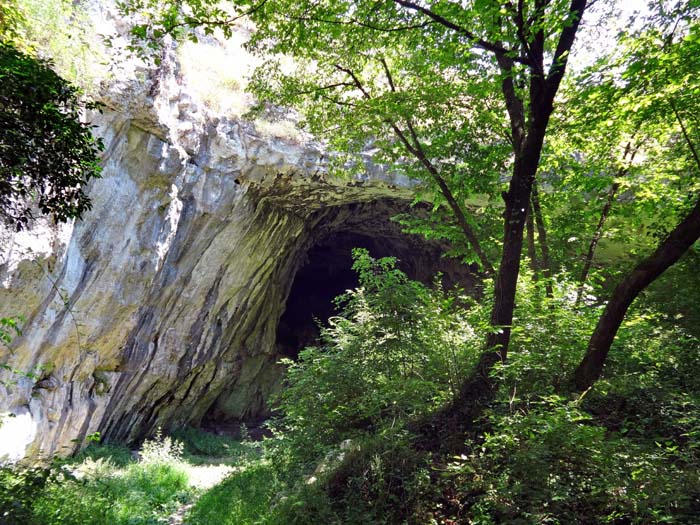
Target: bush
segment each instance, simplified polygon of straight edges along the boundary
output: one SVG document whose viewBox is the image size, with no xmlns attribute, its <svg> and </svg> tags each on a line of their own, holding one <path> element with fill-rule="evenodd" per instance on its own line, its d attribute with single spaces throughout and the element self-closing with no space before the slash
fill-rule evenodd
<svg viewBox="0 0 700 525">
<path fill-rule="evenodd" d="M 475 350 L 479 347 L 478 336 L 472 326 L 474 322 L 480 322 L 480 309 L 466 310 L 461 305 L 469 299 L 443 291 L 437 284 L 434 290 L 411 280 L 395 268 L 395 259 L 372 259 L 365 250 L 354 250 L 354 267 L 359 276 L 360 287 L 339 298 L 342 314 L 329 320 L 329 327 L 321 329 L 322 347 L 303 349 L 297 362 L 288 361 L 287 387 L 280 395 L 278 407 L 284 415 L 276 427 L 290 451 L 285 460 L 310 468 L 331 449 L 345 440 L 380 433 L 386 428 L 400 429 L 406 421 L 431 411 L 453 398 L 475 357 Z"/>
<path fill-rule="evenodd" d="M 212 457 L 229 463 L 234 462 L 236 463 L 258 457 L 260 453 L 257 445 L 251 442 L 242 442 L 231 437 L 218 435 L 191 427 L 186 427 L 173 432 L 173 437 L 184 444 L 183 455 L 189 463 L 210 462 Z"/>
<path fill-rule="evenodd" d="M 514 400 L 527 399 L 529 395 L 539 396 L 554 394 L 566 394 L 570 389 L 570 376 L 585 352 L 587 342 L 596 324 L 599 312 L 595 307 L 578 308 L 575 304 L 575 292 L 578 285 L 563 275 L 559 275 L 553 287 L 553 298 L 546 297 L 543 281 L 535 282 L 526 270 L 518 282 L 517 301 L 514 316 L 511 343 L 507 362 L 498 364 L 495 372 L 499 379 L 500 394 Z"/>
<path fill-rule="evenodd" d="M 83 188 L 93 178 L 100 176 L 99 153 L 103 148 L 102 140 L 93 138 L 90 125 L 81 122 L 80 112 L 97 105 L 82 103 L 77 89 L 54 72 L 50 62 L 24 54 L 11 45 L 0 41 L 0 161 L 0 219 L 19 230 L 28 226 L 36 207 L 42 214 L 49 215 L 59 223 L 80 216 L 92 206 Z"/>
<path fill-rule="evenodd" d="M 287 428 L 274 457 L 278 464 L 290 466 L 303 457 L 314 459 L 305 465 L 317 467 L 312 484 L 298 484 L 275 510 L 273 522 L 288 523 L 690 523 L 700 510 L 700 448 L 699 343 L 678 326 L 670 325 L 644 307 L 631 311 L 611 353 L 605 378 L 581 398 L 570 391 L 569 377 L 582 355 L 598 314 L 597 308 L 575 309 L 571 293 L 575 286 L 560 277 L 553 298 L 546 298 L 541 287 L 525 277 L 520 282 L 510 361 L 495 370 L 500 390 L 483 417 L 472 426 L 460 454 L 428 456 L 415 448 L 402 423 L 427 412 L 449 400 L 450 382 L 443 371 L 429 366 L 441 345 L 421 345 L 431 357 L 421 362 L 419 384 L 403 383 L 420 392 L 420 400 L 392 385 L 392 373 L 401 378 L 403 359 L 392 358 L 422 339 L 423 328 L 438 341 L 457 324 L 437 325 L 425 306 L 441 294 L 407 282 L 386 263 L 360 259 L 362 288 L 348 295 L 345 312 L 324 334 L 324 349 L 306 350 L 300 363 L 291 367 L 289 390 L 282 396 Z M 450 319 L 468 319 L 470 326 L 484 327 L 479 308 L 460 312 Z M 352 445 L 339 461 L 338 443 L 350 437 Z M 471 358 L 467 353 L 462 370 L 464 375 Z M 392 332 L 394 318 L 402 326 Z"/>
<path fill-rule="evenodd" d="M 438 478 L 441 496 L 432 502 L 437 522 L 478 523 L 692 523 L 700 508 L 700 479 L 696 476 L 700 466 L 700 390 L 697 378 L 700 343 L 681 328 L 669 323 L 648 308 L 638 307 L 630 311 L 611 351 L 604 378 L 582 397 L 569 391 L 567 379 L 583 352 L 597 314 L 593 307 L 578 311 L 570 306 L 563 280 L 553 300 L 544 300 L 527 279 L 520 284 L 517 314 L 520 329 L 515 332 L 508 362 L 495 371 L 501 384 L 497 398 L 474 430 L 477 438 L 466 441 L 464 453 L 448 460 Z"/>
<path fill-rule="evenodd" d="M 32 518 L 32 507 L 36 499 L 44 490 L 49 483 L 64 479 L 65 473 L 63 469 L 55 465 L 48 467 L 43 466 L 29 467 L 24 467 L 20 465 L 2 465 L 0 469 L 0 524 L 5 525 L 25 523 L 30 523 Z"/>
<path fill-rule="evenodd" d="M 610 433 L 605 427 L 596 424 L 592 416 L 580 408 L 579 403 L 553 396 L 542 400 L 537 408 L 531 403 L 531 410 L 506 413 L 502 410 L 491 413 L 481 441 L 470 445 L 470 452 L 457 457 L 445 470 L 442 486 L 444 491 L 456 486 L 461 498 L 458 505 L 453 505 L 446 517 L 471 523 L 658 523 L 663 522 L 684 523 L 696 512 L 700 485 L 697 479 L 697 462 L 688 464 L 689 457 L 676 449 L 634 440 Z"/>
<path fill-rule="evenodd" d="M 153 439 L 148 439 L 143 442 L 140 451 L 141 460 L 143 464 L 166 465 L 180 464 L 184 447 L 183 443 L 169 436 L 163 436 L 160 427 L 156 432 Z"/>
</svg>

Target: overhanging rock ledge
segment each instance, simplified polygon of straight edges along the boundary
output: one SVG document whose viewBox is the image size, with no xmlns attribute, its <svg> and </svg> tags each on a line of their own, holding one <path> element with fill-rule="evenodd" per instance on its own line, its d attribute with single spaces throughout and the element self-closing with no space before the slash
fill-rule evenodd
<svg viewBox="0 0 700 525">
<path fill-rule="evenodd" d="M 268 395 L 279 387 L 281 370 L 276 361 L 288 352 L 289 337 L 279 336 L 278 329 L 290 330 L 282 317 L 288 309 L 304 309 L 303 302 L 287 302 L 298 272 L 315 257 L 346 266 L 341 252 L 354 243 L 392 248 L 413 275 L 422 279 L 438 269 L 461 283 L 470 278 L 462 267 L 440 257 L 440 246 L 401 234 L 388 218 L 407 207 L 412 182 L 368 163 L 367 173 L 352 180 L 335 180 L 326 176 L 322 150 L 315 144 L 261 136 L 251 123 L 218 117 L 199 107 L 181 82 L 174 59 L 148 72 L 146 82 L 129 79 L 113 84 L 104 97 L 105 111 L 93 119 L 106 145 L 103 176 L 88 188 L 94 208 L 76 225 L 56 227 L 40 220 L 31 232 L 0 231 L 0 316 L 24 315 L 24 334 L 0 352 L 0 361 L 21 372 L 36 371 L 35 378 L 2 370 L 0 389 L 0 412 L 18 416 L 4 419 L 0 432 L 13 438 L 11 455 L 70 453 L 96 430 L 109 439 L 137 440 L 158 428 L 200 423 L 204 417 L 234 420 L 264 416 Z"/>
</svg>

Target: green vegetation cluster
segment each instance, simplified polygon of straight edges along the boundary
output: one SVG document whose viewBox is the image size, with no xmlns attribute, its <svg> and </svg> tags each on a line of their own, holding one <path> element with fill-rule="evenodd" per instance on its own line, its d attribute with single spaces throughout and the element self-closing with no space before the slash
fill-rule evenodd
<svg viewBox="0 0 700 525">
<path fill-rule="evenodd" d="M 87 52 L 90 47 L 83 37 L 87 35 L 85 13 L 68 1 L 54 0 L 48 2 L 8 0 L 2 4 L 0 20 L 0 218 L 6 225 L 20 229 L 28 227 L 36 214 L 49 216 L 59 223 L 79 217 L 90 208 L 90 201 L 83 189 L 90 180 L 100 175 L 99 153 L 103 148 L 102 141 L 93 137 L 91 126 L 85 122 L 85 111 L 98 109 L 98 105 L 85 99 L 80 89 L 71 83 L 80 80 L 83 87 L 89 86 L 89 75 L 77 66 L 91 68 L 79 51 Z"/>
<path fill-rule="evenodd" d="M 476 333 L 488 329 L 484 305 L 456 309 L 443 293 L 406 280 L 388 260 L 374 261 L 358 253 L 361 288 L 351 294 L 344 313 L 324 333 L 325 349 L 308 349 L 290 371 L 288 388 L 279 400 L 284 416 L 277 424 L 276 438 L 267 442 L 266 457 L 253 468 L 234 475 L 200 500 L 191 513 L 191 523 L 209 523 L 204 516 L 226 523 L 690 523 L 699 512 L 700 424 L 698 339 L 647 306 L 640 306 L 628 319 L 612 357 L 610 379 L 600 382 L 595 391 L 571 397 L 566 374 L 583 353 L 582 342 L 595 324 L 599 308 L 578 309 L 573 306 L 576 283 L 561 282 L 554 297 L 547 300 L 542 286 L 523 279 L 516 318 L 528 321 L 514 335 L 512 360 L 494 371 L 501 383 L 498 396 L 458 446 L 444 450 L 438 434 L 432 447 L 421 446 L 411 428 L 411 421 L 434 412 L 449 388 L 450 380 L 440 373 L 430 373 L 432 361 L 463 359 L 460 373 L 466 376 L 478 357 L 474 340 L 458 339 L 448 352 L 441 342 L 463 334 L 465 310 Z M 393 330 L 406 326 L 395 319 L 413 319 L 410 347 L 414 379 L 396 383 L 395 378 L 406 377 L 407 363 L 400 351 L 391 352 Z M 425 307 L 439 309 L 440 315 L 424 318 Z M 679 367 L 679 356 L 695 356 Z M 385 295 L 388 286 L 398 294 Z"/>
<path fill-rule="evenodd" d="M 187 475 L 181 459 L 182 445 L 167 437 L 144 443 L 140 451 L 141 461 L 135 462 L 127 448 L 113 447 L 88 448 L 80 457 L 68 462 L 58 462 L 49 467 L 12 468 L 4 467 L 0 470 L 0 501 L 2 509 L 0 524 L 70 524 L 79 525 L 91 523 L 130 524 L 150 524 L 167 523 L 168 518 L 182 503 L 186 502 L 194 495 L 187 482 Z"/>
<path fill-rule="evenodd" d="M 53 71 L 51 63 L 20 52 L 11 44 L 0 42 L 0 78 L 3 84 L 0 93 L 0 217 L 5 224 L 22 229 L 30 224 L 36 212 L 52 217 L 56 222 L 63 222 L 80 216 L 90 208 L 90 201 L 83 188 L 90 180 L 100 175 L 99 152 L 104 148 L 100 139 L 94 139 L 90 125 L 82 121 L 80 113 L 88 109 L 96 109 L 97 105 L 81 101 L 79 91 Z"/>
<path fill-rule="evenodd" d="M 364 253 L 356 254 L 361 287 L 346 296 L 344 313 L 323 331 L 323 347 L 307 349 L 296 363 L 290 363 L 289 386 L 280 397 L 278 406 L 284 415 L 274 424 L 275 438 L 265 442 L 265 454 L 255 466 L 235 474 L 200 499 L 191 512 L 189 523 L 338 523 L 480 523 L 693 523 L 700 511 L 700 380 L 700 340 L 650 305 L 640 305 L 629 315 L 611 356 L 610 373 L 590 391 L 572 395 L 569 374 L 585 350 L 585 339 L 595 325 L 601 306 L 581 309 L 575 306 L 576 282 L 559 279 L 553 298 L 546 298 L 544 286 L 525 275 L 517 294 L 521 299 L 515 314 L 521 328 L 513 333 L 512 359 L 492 370 L 501 387 L 482 415 L 466 432 L 438 432 L 429 436 L 416 432 L 416 421 L 431 416 L 454 395 L 445 363 L 456 363 L 457 379 L 469 376 L 478 359 L 478 339 L 488 328 L 488 305 L 409 281 L 387 260 L 374 261 Z M 396 330 L 410 330 L 410 338 L 395 339 Z M 474 333 L 465 339 L 465 322 Z"/>
<path fill-rule="evenodd" d="M 361 169 L 366 154 L 421 182 L 418 198 L 433 202 L 429 219 L 400 218 L 409 230 L 451 242 L 452 254 L 481 269 L 482 285 L 469 293 L 411 282 L 390 259 L 374 260 L 364 251 L 354 253 L 359 286 L 337 300 L 341 313 L 322 328 L 318 347 L 304 349 L 296 362 L 288 361 L 287 385 L 276 402 L 277 417 L 259 455 L 235 454 L 236 469 L 220 484 L 202 495 L 183 519 L 190 524 L 535 523 L 695 523 L 700 513 L 700 319 L 697 290 L 700 261 L 700 82 L 700 2 L 655 2 L 643 28 L 631 26 L 615 35 L 616 48 L 572 76 L 565 77 L 582 17 L 591 9 L 586 0 L 477 1 L 234 1 L 224 10 L 218 2 L 141 0 L 120 5 L 125 13 L 143 15 L 134 26 L 135 49 L 156 48 L 164 35 L 197 39 L 193 29 L 230 35 L 237 19 L 246 15 L 258 26 L 247 46 L 265 60 L 250 84 L 262 111 L 272 103 L 297 109 L 303 125 L 339 154 L 330 160 L 332 171 Z M 180 450 L 169 441 L 165 463 L 142 463 L 93 478 L 71 479 L 53 469 L 34 471 L 3 470 L 6 501 L 41 523 L 101 523 L 105 520 L 164 520 L 177 501 L 185 502 L 185 479 L 172 469 Z M 147 479 L 150 484 L 128 508 L 140 509 L 131 517 L 120 516 L 121 502 Z"/>
<path fill-rule="evenodd" d="M 102 39 L 96 32 L 93 21 L 86 2 L 75 2 L 68 0 L 3 0 L 0 4 L 0 40 L 6 43 L 10 43 L 23 53 L 46 60 L 50 60 L 54 69 L 60 76 L 86 93 L 95 95 L 99 81 L 105 77 L 107 60 Z"/>
<path fill-rule="evenodd" d="M 547 298 L 543 284 L 526 275 L 521 281 L 511 359 L 492 370 L 500 389 L 480 418 L 466 432 L 438 431 L 430 436 L 417 432 L 415 422 L 430 416 L 458 396 L 458 386 L 478 362 L 479 340 L 488 329 L 488 300 L 475 301 L 460 292 L 410 281 L 390 259 L 373 260 L 365 251 L 355 251 L 359 287 L 339 298 L 343 311 L 322 331 L 321 346 L 307 349 L 289 366 L 288 385 L 274 404 L 281 414 L 270 426 L 275 434 L 261 443 L 239 443 L 188 428 L 144 445 L 137 463 L 126 448 L 93 445 L 72 461 L 47 469 L 4 469 L 0 492 L 4 509 L 12 509 L 8 523 L 75 524 L 120 523 L 165 523 L 184 503 L 195 502 L 183 518 L 187 524 L 434 523 L 692 523 L 700 510 L 700 340 L 665 312 L 641 302 L 627 318 L 611 356 L 609 373 L 589 392 L 571 395 L 568 373 L 584 353 L 585 337 L 595 325 L 601 305 L 579 309 L 575 304 L 576 282 L 558 278 L 553 297 Z M 196 491 L 187 484 L 188 467 L 223 458 L 235 467 L 225 480 L 207 491 Z"/>
<path fill-rule="evenodd" d="M 144 442 L 138 451 L 132 451 L 125 446 L 92 444 L 74 458 L 53 461 L 50 465 L 0 467 L 0 524 L 63 525 L 107 524 L 122 525 L 153 525 L 169 523 L 171 518 L 196 499 L 204 490 L 197 479 L 202 478 L 210 483 L 216 482 L 223 472 L 239 469 L 259 458 L 259 454 L 255 446 L 185 427 L 171 436 L 163 436 L 159 430 L 153 438 Z"/>
</svg>

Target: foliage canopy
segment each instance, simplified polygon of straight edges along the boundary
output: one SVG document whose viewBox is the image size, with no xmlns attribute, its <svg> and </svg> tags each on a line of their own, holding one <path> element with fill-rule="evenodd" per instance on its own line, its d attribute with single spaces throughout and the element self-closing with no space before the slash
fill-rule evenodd
<svg viewBox="0 0 700 525">
<path fill-rule="evenodd" d="M 10 43 L 0 43 L 0 214 L 4 222 L 18 229 L 27 228 L 37 209 L 60 223 L 79 216 L 90 208 L 90 201 L 83 188 L 91 179 L 100 176 L 99 153 L 102 149 L 102 141 L 93 137 L 90 125 L 81 121 L 81 112 L 87 109 L 95 109 L 97 105 L 81 101 L 77 90 L 52 70 L 50 62 L 35 58 L 19 51 Z"/>
</svg>

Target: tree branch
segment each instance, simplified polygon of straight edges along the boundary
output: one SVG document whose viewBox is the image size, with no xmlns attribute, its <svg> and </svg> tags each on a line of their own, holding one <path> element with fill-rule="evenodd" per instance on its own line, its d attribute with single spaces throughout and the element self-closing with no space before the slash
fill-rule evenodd
<svg viewBox="0 0 700 525">
<path fill-rule="evenodd" d="M 518 96 L 515 90 L 515 85 L 513 81 L 513 68 L 514 64 L 511 58 L 501 53 L 497 53 L 496 58 L 503 76 L 502 83 L 502 88 L 511 126 L 511 140 L 514 147 L 514 151 L 518 152 L 522 146 L 525 136 L 525 119 L 523 102 Z"/>
<path fill-rule="evenodd" d="M 572 0 L 569 10 L 569 17 L 571 20 L 571 25 L 562 30 L 546 80 L 548 90 L 552 97 L 557 91 L 564 74 L 568 60 L 568 55 L 573 45 L 576 34 L 587 4 L 587 0 Z"/>
<path fill-rule="evenodd" d="M 540 203 L 537 181 L 533 179 L 531 197 L 531 207 L 534 215 L 542 257 L 542 268 L 545 280 L 545 285 L 546 297 L 553 298 L 552 269 L 549 253 L 549 247 L 546 235 L 546 229 Z"/>
<path fill-rule="evenodd" d="M 385 72 L 391 91 L 394 93 L 396 92 L 396 87 L 392 76 L 387 63 L 384 57 L 380 57 L 380 62 L 381 62 Z"/>
<path fill-rule="evenodd" d="M 586 282 L 591 268 L 597 246 L 602 236 L 603 228 L 606 222 L 618 191 L 620 187 L 620 182 L 615 180 L 608 192 L 604 206 L 589 246 L 582 270 L 576 294 L 575 307 L 579 305 L 583 296 L 584 288 Z M 616 180 L 626 175 L 631 167 L 637 152 L 644 142 L 643 141 L 633 147 L 631 140 L 627 143 L 622 159 L 623 163 L 629 155 L 629 161 L 626 166 L 620 166 L 616 177 Z"/>
<path fill-rule="evenodd" d="M 669 99 L 669 103 L 681 128 L 684 138 L 687 144 L 691 151 L 697 166 L 700 171 L 700 157 L 696 148 L 691 139 L 683 122 L 677 109 L 676 105 L 672 99 Z"/>
<path fill-rule="evenodd" d="M 393 0 L 395 3 L 411 10 L 419 12 L 445 27 L 453 30 L 466 36 L 477 47 L 497 54 L 512 55 L 513 51 L 496 44 L 492 43 L 480 38 L 470 31 L 463 27 L 451 21 L 429 9 L 409 0 Z M 513 60 L 526 65 L 530 65 L 528 60 L 521 57 L 514 57 Z"/>
<path fill-rule="evenodd" d="M 334 67 L 340 71 L 345 73 L 349 75 L 353 81 L 353 83 L 363 94 L 366 99 L 371 99 L 369 92 L 367 92 L 357 76 L 351 69 L 335 64 Z"/>
<path fill-rule="evenodd" d="M 533 276 L 533 280 L 537 283 L 539 276 L 540 268 L 537 256 L 534 237 L 534 224 L 532 216 L 532 205 L 530 204 L 528 208 L 526 219 L 526 229 L 527 251 Z"/>
<path fill-rule="evenodd" d="M 518 0 L 517 8 L 514 8 L 517 34 L 519 40 L 529 60 L 535 68 L 537 66 L 532 50 L 524 32 L 525 25 L 524 16 L 524 0 Z"/>
<path fill-rule="evenodd" d="M 349 82 L 339 82 L 331 84 L 324 86 L 319 86 L 312 89 L 305 90 L 301 91 L 295 91 L 293 95 L 305 95 L 333 89 L 340 87 L 356 87 L 356 84 Z"/>
<path fill-rule="evenodd" d="M 165 28 L 165 32 L 169 34 L 176 28 L 181 27 L 191 27 L 193 28 L 203 26 L 217 26 L 221 27 L 225 26 L 229 26 L 241 19 L 253 14 L 261 9 L 266 4 L 268 0 L 262 0 L 257 4 L 246 11 L 230 18 L 222 20 L 205 20 L 186 17 L 184 22 L 173 24 Z"/>
<path fill-rule="evenodd" d="M 484 272 L 488 275 L 493 275 L 494 270 L 485 253 L 481 248 L 478 238 L 466 219 L 465 215 L 446 182 L 437 169 L 427 156 L 409 118 L 405 118 L 413 143 L 407 137 L 397 124 L 390 119 L 384 118 L 385 122 L 389 125 L 408 151 L 417 158 L 439 187 L 442 194 L 447 201 L 455 216 L 465 236 L 477 255 L 482 265 Z M 362 92 L 364 97 L 368 100 L 372 98 L 355 73 L 351 69 L 335 64 L 337 69 L 346 73 L 351 77 L 355 86 Z M 396 87 L 387 63 L 383 57 L 379 59 L 384 68 L 392 92 L 396 92 Z"/>
<path fill-rule="evenodd" d="M 416 29 L 421 29 L 436 23 L 435 21 L 427 21 L 422 23 L 403 26 L 391 27 L 382 27 L 362 21 L 358 19 L 354 18 L 347 20 L 338 20 L 326 19 L 310 16 L 298 16 L 288 15 L 287 18 L 298 21 L 305 22 L 316 22 L 334 25 L 355 25 L 380 32 L 394 32 L 411 30 Z"/>
<path fill-rule="evenodd" d="M 470 226 L 463 211 L 446 182 L 432 162 L 427 157 L 418 138 L 414 128 L 407 118 L 407 126 L 415 145 L 412 152 L 431 175 L 451 208 L 461 229 L 477 255 L 484 271 L 489 276 L 495 275 L 495 271 L 488 258 L 481 248 L 478 238 Z M 393 129 L 400 139 L 411 152 L 410 143 L 403 133 L 396 125 L 392 124 Z"/>
</svg>

